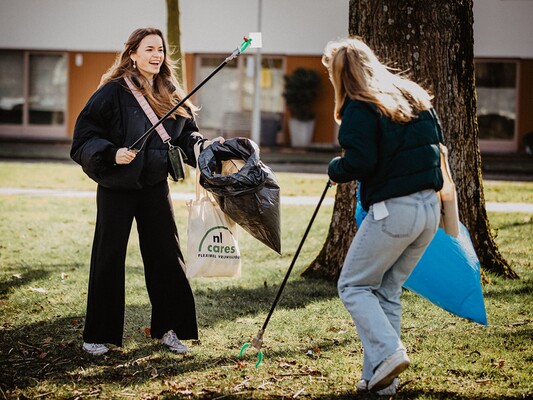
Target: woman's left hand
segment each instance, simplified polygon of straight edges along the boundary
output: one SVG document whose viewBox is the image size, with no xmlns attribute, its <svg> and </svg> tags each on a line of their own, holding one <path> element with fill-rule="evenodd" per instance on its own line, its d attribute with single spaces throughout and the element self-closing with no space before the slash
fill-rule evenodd
<svg viewBox="0 0 533 400">
<path fill-rule="evenodd" d="M 130 150 L 126 147 L 117 150 L 115 157 L 115 160 L 116 164 L 127 164 L 131 163 L 136 156 L 136 152 Z"/>
</svg>

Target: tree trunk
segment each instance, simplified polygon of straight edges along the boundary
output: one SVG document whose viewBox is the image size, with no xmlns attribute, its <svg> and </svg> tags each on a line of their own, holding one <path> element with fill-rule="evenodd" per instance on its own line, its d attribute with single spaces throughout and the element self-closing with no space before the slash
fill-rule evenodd
<svg viewBox="0 0 533 400">
<path fill-rule="evenodd" d="M 445 143 L 448 148 L 453 178 L 457 186 L 460 218 L 469 231 L 483 270 L 516 279 L 516 274 L 502 256 L 495 243 L 486 212 L 481 172 L 481 161 L 478 143 L 478 129 L 476 117 L 476 100 L 474 80 L 473 39 L 473 19 L 472 0 L 350 0 L 349 21 L 350 34 L 362 37 L 384 63 L 401 71 L 407 71 L 410 77 L 430 90 L 435 95 L 434 104 L 443 126 Z M 337 195 L 329 234 L 323 249 L 303 275 L 337 279 L 347 250 L 354 234 L 351 227 L 339 227 L 353 218 L 355 195 L 337 205 L 343 195 L 351 196 L 340 189 Z"/>
<path fill-rule="evenodd" d="M 349 183 L 336 185 L 337 189 L 335 197 L 334 209 L 326 241 L 319 255 L 301 275 L 305 276 L 336 281 L 340 273 L 346 253 L 356 232 L 355 215 L 356 201 L 355 203 L 357 185 L 353 182 Z"/>
<path fill-rule="evenodd" d="M 166 0 L 167 10 L 167 39 L 169 50 L 173 60 L 176 64 L 176 76 L 182 88 L 186 91 L 186 82 L 185 63 L 183 59 L 183 55 L 181 45 L 180 16 L 179 0 Z"/>
</svg>

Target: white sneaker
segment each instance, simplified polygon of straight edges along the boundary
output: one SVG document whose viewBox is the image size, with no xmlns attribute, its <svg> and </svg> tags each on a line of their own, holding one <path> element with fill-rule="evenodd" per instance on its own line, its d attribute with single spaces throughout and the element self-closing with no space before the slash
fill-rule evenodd
<svg viewBox="0 0 533 400">
<path fill-rule="evenodd" d="M 392 384 L 385 388 L 377 391 L 377 395 L 382 396 L 394 396 L 396 393 L 399 386 L 400 381 L 399 378 L 395 378 L 392 383 Z"/>
<path fill-rule="evenodd" d="M 376 392 L 378 396 L 391 396 L 395 395 L 399 386 L 400 381 L 399 378 L 395 378 L 392 384 L 385 388 Z M 361 379 L 356 385 L 356 387 L 357 391 L 362 392 L 368 392 L 368 381 Z"/>
<path fill-rule="evenodd" d="M 88 343 L 84 343 L 82 347 L 87 353 L 88 353 L 95 356 L 99 356 L 104 354 L 108 352 L 110 350 L 104 344 Z"/>
<path fill-rule="evenodd" d="M 361 381 L 360 379 L 356 385 L 356 387 L 357 391 L 364 392 L 368 391 L 368 381 L 361 379 Z"/>
<path fill-rule="evenodd" d="M 396 377 L 410 365 L 410 361 L 405 351 L 406 350 L 398 350 L 386 358 L 375 371 L 374 374 L 368 384 L 368 390 L 378 391 L 386 388 L 391 385 Z"/>
<path fill-rule="evenodd" d="M 176 353 L 181 354 L 189 352 L 188 347 L 181 342 L 173 330 L 166 332 L 160 340 L 160 342 L 168 347 L 170 351 Z"/>
</svg>

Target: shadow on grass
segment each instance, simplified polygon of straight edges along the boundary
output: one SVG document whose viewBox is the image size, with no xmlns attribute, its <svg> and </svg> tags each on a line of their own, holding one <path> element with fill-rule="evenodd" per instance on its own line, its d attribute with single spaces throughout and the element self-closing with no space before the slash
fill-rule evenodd
<svg viewBox="0 0 533 400">
<path fill-rule="evenodd" d="M 426 390 L 408 390 L 402 389 L 394 397 L 394 399 L 452 399 L 463 400 L 467 399 L 478 400 L 512 400 L 523 399 L 523 397 L 495 396 L 482 396 L 474 394 L 470 396 L 447 391 L 435 391 L 430 389 Z M 337 394 L 329 394 L 321 396 L 303 393 L 301 398 L 310 398 L 318 400 L 342 400 L 365 399 L 384 399 L 393 398 L 392 396 L 388 397 L 379 396 L 373 393 L 363 393 L 354 391 Z M 233 394 L 210 392 L 203 396 L 194 398 L 211 399 L 222 399 L 239 400 L 252 398 L 254 391 L 251 390 L 246 393 Z M 182 399 L 184 396 L 168 393 L 162 393 L 158 399 L 167 400 Z M 261 396 L 256 398 L 267 399 L 275 399 L 290 398 L 293 396 L 269 395 L 261 392 Z"/>
<path fill-rule="evenodd" d="M 239 370 L 246 364 L 245 370 L 252 370 L 255 362 L 255 354 L 238 359 L 237 352 L 233 352 L 233 357 L 224 355 L 214 356 L 193 351 L 185 355 L 173 355 L 154 340 L 139 337 L 135 339 L 141 347 L 133 349 L 112 348 L 104 357 L 95 357 L 85 353 L 81 348 L 81 321 L 74 316 L 35 324 L 23 328 L 10 331 L 0 331 L 0 386 L 5 393 L 14 389 L 23 390 L 45 380 L 48 385 L 53 384 L 71 393 L 78 388 L 89 388 L 107 384 L 126 386 L 144 385 L 155 378 L 159 381 L 174 380 L 184 373 L 198 371 L 208 371 L 221 368 Z M 267 349 L 269 359 L 294 357 L 301 349 L 279 351 Z M 317 343 L 324 353 L 337 346 L 347 345 L 341 341 L 325 341 Z"/>
<path fill-rule="evenodd" d="M 0 330 L 0 387 L 4 390 L 22 389 L 33 386 L 38 381 L 54 382 L 59 385 L 83 387 L 111 382 L 131 385 L 145 382 L 153 378 L 154 364 L 157 364 L 158 377 L 169 377 L 180 373 L 203 370 L 223 365 L 238 365 L 237 358 L 224 357 L 206 358 L 187 354 L 181 358 L 171 354 L 162 357 L 157 355 L 162 347 L 156 342 L 142 337 L 141 333 L 133 340 L 142 346 L 138 349 L 128 350 L 115 349 L 110 352 L 109 357 L 96 358 L 83 352 L 81 348 L 82 340 L 83 316 L 72 315 L 48 319 L 19 327 Z M 241 317 L 269 311 L 279 287 L 264 287 L 248 288 L 230 287 L 214 290 L 209 288 L 197 290 L 195 294 L 201 327 L 212 327 L 220 321 L 232 321 Z M 287 284 L 278 308 L 301 308 L 312 302 L 338 296 L 334 285 L 318 281 L 298 279 Z M 150 314 L 150 305 L 126 306 L 126 324 L 132 320 L 145 320 Z M 29 279 L 41 279 L 47 275 L 43 270 L 25 274 L 22 284 L 27 284 Z M 269 357 L 290 356 L 287 351 L 277 352 L 268 350 Z M 8 281 L 4 290 L 12 290 L 17 281 Z M 324 349 L 338 344 L 331 342 L 323 344 Z M 130 326 L 127 331 L 131 334 Z"/>
<path fill-rule="evenodd" d="M 428 388 L 428 390 L 411 390 L 401 389 L 394 397 L 394 399 L 458 399 L 493 400 L 495 399 L 504 400 L 518 399 L 523 397 L 511 397 L 503 396 L 505 397 L 484 396 L 474 395 L 470 396 L 460 395 L 454 392 L 442 391 L 434 391 Z M 388 397 L 379 396 L 373 393 L 347 392 L 347 393 L 319 396 L 312 396 L 313 399 L 322 400 L 340 400 L 363 399 L 384 399 L 393 398 L 392 396 Z M 166 398 L 171 400 L 171 397 Z M 240 397 L 235 397 L 236 399 Z"/>
<path fill-rule="evenodd" d="M 216 290 L 209 288 L 195 290 L 195 296 L 200 316 L 199 320 L 200 326 L 207 327 L 215 326 L 217 322 L 222 320 L 226 321 L 261 313 L 268 313 L 279 290 L 279 286 L 249 288 L 231 287 Z M 302 308 L 312 302 L 334 298 L 338 297 L 336 286 L 332 283 L 309 279 L 298 278 L 288 282 L 284 289 L 276 309 L 295 309 Z"/>
<path fill-rule="evenodd" d="M 138 337 L 134 339 L 141 347 L 127 350 L 114 348 L 104 357 L 93 357 L 81 351 L 81 338 L 82 320 L 76 316 L 67 316 L 48 321 L 43 321 L 17 329 L 0 331 L 0 388 L 9 395 L 33 386 L 37 383 L 46 381 L 49 389 L 60 388 L 59 398 L 67 393 L 65 398 L 84 397 L 91 390 L 97 392 L 100 385 L 117 385 L 124 388 L 141 388 L 151 382 L 160 382 L 161 391 L 152 398 L 167 399 L 197 398 L 202 399 L 247 399 L 253 397 L 267 399 L 288 398 L 277 394 L 271 394 L 251 387 L 238 393 L 233 393 L 233 386 L 223 389 L 196 388 L 196 394 L 183 396 L 183 387 L 176 387 L 171 384 L 182 374 L 196 371 L 215 375 L 230 368 L 241 372 L 244 381 L 252 373 L 255 354 L 245 357 L 245 368 L 241 370 L 237 354 L 212 356 L 194 351 L 186 355 L 174 355 L 167 352 L 155 341 Z M 455 391 L 436 391 L 429 387 L 425 390 L 411 390 L 409 382 L 405 382 L 395 399 L 429 398 L 434 399 L 515 399 L 519 397 L 497 396 L 484 397 L 474 393 L 466 395 Z M 351 399 L 379 399 L 375 394 L 358 393 L 354 391 L 324 395 L 302 394 L 303 398 L 338 400 Z M 337 346 L 346 346 L 350 338 L 338 341 L 323 340 L 317 344 L 324 355 Z M 272 360 L 294 357 L 301 349 L 279 351 L 267 349 L 267 357 Z M 148 306 L 129 307 L 129 313 L 143 313 L 148 311 Z"/>
<path fill-rule="evenodd" d="M 24 271 L 24 273 L 20 275 L 20 278 L 14 275 L 7 279 L 0 282 L 0 299 L 8 297 L 9 294 L 15 290 L 32 282 L 42 280 L 49 277 L 51 275 L 51 271 L 42 269 L 37 270 L 28 270 Z"/>
<path fill-rule="evenodd" d="M 508 286 L 504 287 L 499 287 L 495 285 L 490 286 L 484 293 L 484 297 L 488 299 L 502 299 L 506 301 L 512 301 L 512 296 L 517 296 L 516 301 L 522 302 L 528 298 L 532 298 L 531 295 L 533 295 L 533 281 L 522 280 L 519 285 L 516 285 L 510 288 Z"/>
</svg>

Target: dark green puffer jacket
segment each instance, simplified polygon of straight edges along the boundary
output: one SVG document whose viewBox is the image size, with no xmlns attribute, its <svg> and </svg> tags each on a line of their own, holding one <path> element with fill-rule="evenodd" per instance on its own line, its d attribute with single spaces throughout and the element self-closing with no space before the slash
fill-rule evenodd
<svg viewBox="0 0 533 400">
<path fill-rule="evenodd" d="M 440 166 L 440 153 L 439 144 L 442 140 L 438 123 L 430 111 L 422 111 L 417 118 L 407 123 L 396 123 L 381 115 L 373 104 L 347 99 L 341 111 L 342 117 L 338 138 L 341 146 L 344 150 L 344 155 L 333 159 L 329 164 L 328 173 L 331 180 L 340 183 L 356 180 L 361 181 L 361 202 L 364 209 L 368 211 L 370 205 L 390 198 L 399 197 L 427 189 L 441 190 L 443 182 Z"/>
</svg>

